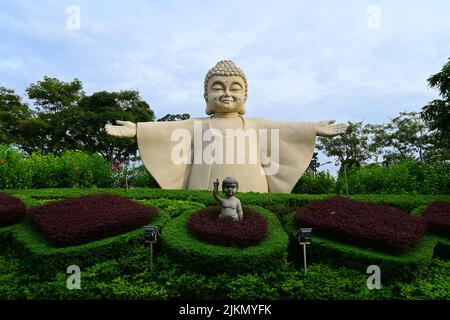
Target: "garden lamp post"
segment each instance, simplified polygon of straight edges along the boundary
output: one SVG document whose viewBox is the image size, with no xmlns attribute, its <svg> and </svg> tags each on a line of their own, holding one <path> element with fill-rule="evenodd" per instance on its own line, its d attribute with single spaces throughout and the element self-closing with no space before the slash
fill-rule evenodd
<svg viewBox="0 0 450 320">
<path fill-rule="evenodd" d="M 306 252 L 306 244 L 310 244 L 312 228 L 301 228 L 296 232 L 296 236 L 299 242 L 299 243 L 303 248 L 304 268 L 304 274 L 306 277 L 307 271 Z"/>
<path fill-rule="evenodd" d="M 153 271 L 153 244 L 157 242 L 157 240 L 160 235 L 159 231 L 157 227 L 149 226 L 144 226 L 144 240 L 145 244 L 149 244 L 150 246 L 150 263 L 151 271 Z"/>
<path fill-rule="evenodd" d="M 316 166 L 316 170 L 314 172 L 314 176 L 316 176 L 317 172 L 316 172 L 318 168 L 320 168 L 322 166 L 332 163 L 332 161 L 329 161 L 322 164 L 319 164 Z"/>
</svg>

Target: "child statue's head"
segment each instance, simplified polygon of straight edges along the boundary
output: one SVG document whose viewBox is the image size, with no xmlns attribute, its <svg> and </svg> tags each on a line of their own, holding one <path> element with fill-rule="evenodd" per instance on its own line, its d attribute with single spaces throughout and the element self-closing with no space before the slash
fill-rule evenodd
<svg viewBox="0 0 450 320">
<path fill-rule="evenodd" d="M 214 67 L 210 69 L 205 78 L 204 85 L 204 97 L 207 105 L 206 112 L 209 116 L 215 113 L 229 113 L 234 112 L 242 115 L 245 114 L 245 104 L 247 97 L 247 80 L 244 72 L 240 69 L 230 60 L 221 60 Z"/>
<path fill-rule="evenodd" d="M 226 196 L 230 197 L 235 195 L 236 194 L 239 187 L 239 183 L 238 182 L 235 178 L 231 177 L 226 177 L 222 182 L 222 190 L 225 194 Z"/>
</svg>

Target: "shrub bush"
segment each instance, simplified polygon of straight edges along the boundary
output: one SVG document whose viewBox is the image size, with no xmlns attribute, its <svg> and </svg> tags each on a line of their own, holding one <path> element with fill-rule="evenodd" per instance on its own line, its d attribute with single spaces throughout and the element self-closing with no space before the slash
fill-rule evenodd
<svg viewBox="0 0 450 320">
<path fill-rule="evenodd" d="M 111 172 L 110 164 L 98 154 L 89 155 L 78 151 L 67 151 L 59 157 L 55 157 L 52 155 L 43 156 L 38 154 L 33 154 L 31 158 L 34 170 L 33 175 L 33 186 L 38 188 L 41 187 L 76 187 L 85 188 L 94 186 L 101 187 L 110 186 Z"/>
<path fill-rule="evenodd" d="M 422 216 L 426 222 L 429 230 L 436 233 L 441 234 L 449 238 L 450 238 L 450 202 L 436 201 L 429 205 L 426 209 Z"/>
<path fill-rule="evenodd" d="M 425 227 L 421 220 L 397 209 L 347 199 L 337 196 L 329 199 L 313 202 L 296 211 L 295 219 L 299 227 L 313 227 L 316 234 L 323 235 L 342 241 L 355 244 L 361 246 L 383 250 L 390 252 L 402 253 L 418 243 L 425 232 Z"/>
<path fill-rule="evenodd" d="M 29 214 L 32 221 L 55 246 L 66 246 L 84 243 L 123 233 L 134 229 L 147 223 L 157 215 L 157 209 L 135 203 L 126 198 L 107 194 L 82 197 L 50 203 L 30 209 Z"/>
<path fill-rule="evenodd" d="M 292 190 L 292 193 L 299 194 L 330 194 L 335 192 L 336 186 L 336 179 L 328 172 L 319 172 L 315 175 L 310 172 L 306 172 L 299 180 Z"/>
<path fill-rule="evenodd" d="M 24 156 L 20 151 L 13 147 L 8 145 L 0 144 L 0 189 L 24 188 L 28 188 L 32 187 L 32 174 L 29 161 L 26 160 Z"/>
<path fill-rule="evenodd" d="M 132 169 L 128 172 L 129 178 L 128 182 L 130 186 L 135 187 L 157 188 L 160 188 L 159 184 L 156 181 L 153 177 L 145 167 L 145 166 L 142 165 L 140 166 Z"/>
<path fill-rule="evenodd" d="M 0 228 L 8 226 L 19 222 L 25 218 L 26 212 L 26 207 L 24 203 L 19 199 L 2 192 L 0 192 Z"/>
<path fill-rule="evenodd" d="M 188 230 L 198 238 L 205 241 L 216 244 L 235 247 L 248 247 L 260 243 L 267 233 L 267 222 L 263 217 L 258 214 L 253 212 L 250 208 L 244 207 L 243 219 L 240 221 L 222 220 L 218 218 L 221 211 L 221 206 L 212 206 L 204 209 L 197 213 L 190 216 L 187 225 Z"/>
<path fill-rule="evenodd" d="M 288 238 L 275 215 L 259 207 L 253 206 L 248 206 L 254 211 L 263 216 L 268 221 L 268 230 L 267 235 L 262 242 L 255 246 L 244 248 L 240 248 L 221 246 L 204 242 L 195 238 L 188 230 L 186 225 L 189 218 L 194 212 L 181 215 L 166 225 L 162 234 L 162 239 L 163 247 L 167 255 L 172 259 L 181 263 L 187 268 L 198 272 L 209 273 L 232 272 L 230 273 L 245 272 L 254 272 L 258 270 L 271 270 L 279 268 L 281 264 L 286 263 L 288 242 Z"/>
<path fill-rule="evenodd" d="M 34 153 L 28 158 L 21 152 L 15 148 L 4 145 L 0 145 L 0 178 L 0 189 L 43 188 L 53 188 L 76 187 L 84 188 L 91 187 L 109 187 L 111 184 L 111 168 L 109 163 L 99 154 L 88 155 L 80 151 L 67 151 L 60 156 L 55 156 L 51 154 L 45 156 L 38 153 Z"/>
<path fill-rule="evenodd" d="M 347 168 L 347 178 L 349 193 L 354 194 L 367 194 L 371 193 L 392 194 L 414 193 L 423 194 L 449 194 L 450 188 L 450 177 L 448 173 L 450 169 L 450 164 L 440 163 L 428 164 L 409 159 L 405 159 L 388 167 L 378 164 L 374 164 L 358 167 Z M 336 185 L 336 192 L 342 194 L 346 192 L 344 170 L 341 170 Z"/>
</svg>

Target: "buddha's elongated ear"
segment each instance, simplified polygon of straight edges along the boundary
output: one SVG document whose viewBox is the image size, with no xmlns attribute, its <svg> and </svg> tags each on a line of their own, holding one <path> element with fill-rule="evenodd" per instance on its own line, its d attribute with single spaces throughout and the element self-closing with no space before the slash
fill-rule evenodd
<svg viewBox="0 0 450 320">
<path fill-rule="evenodd" d="M 213 110 L 209 107 L 207 99 L 208 99 L 208 96 L 206 92 L 204 95 L 204 96 L 206 104 L 206 108 L 205 112 L 207 115 L 211 115 L 214 114 L 214 110 Z"/>
</svg>

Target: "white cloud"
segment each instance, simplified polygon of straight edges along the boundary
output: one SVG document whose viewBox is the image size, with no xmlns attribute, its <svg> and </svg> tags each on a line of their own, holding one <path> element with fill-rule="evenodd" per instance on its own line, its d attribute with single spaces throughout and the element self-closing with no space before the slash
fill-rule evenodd
<svg viewBox="0 0 450 320">
<path fill-rule="evenodd" d="M 67 81 L 77 77 L 83 81 L 86 91 L 137 89 L 158 114 L 188 112 L 196 116 L 202 116 L 204 111 L 203 90 L 203 78 L 208 69 L 221 59 L 232 59 L 246 72 L 249 80 L 248 116 L 264 118 L 314 120 L 331 118 L 380 122 L 390 115 L 409 108 L 416 110 L 435 93 L 426 88 L 426 77 L 440 69 L 450 52 L 450 24 L 447 14 L 450 4 L 446 2 L 421 3 L 408 1 L 344 2 L 272 1 L 230 1 L 226 3 L 206 3 L 202 1 L 134 2 L 76 1 L 81 10 L 81 30 L 67 30 L 66 25 L 68 1 L 58 2 L 49 0 L 44 2 L 14 1 L 0 3 L 0 30 L 3 36 L 0 53 L 0 82 L 21 92 L 32 82 L 39 80 L 44 75 L 58 76 Z M 381 9 L 381 28 L 375 31 L 367 28 L 367 6 L 377 4 Z"/>
</svg>

